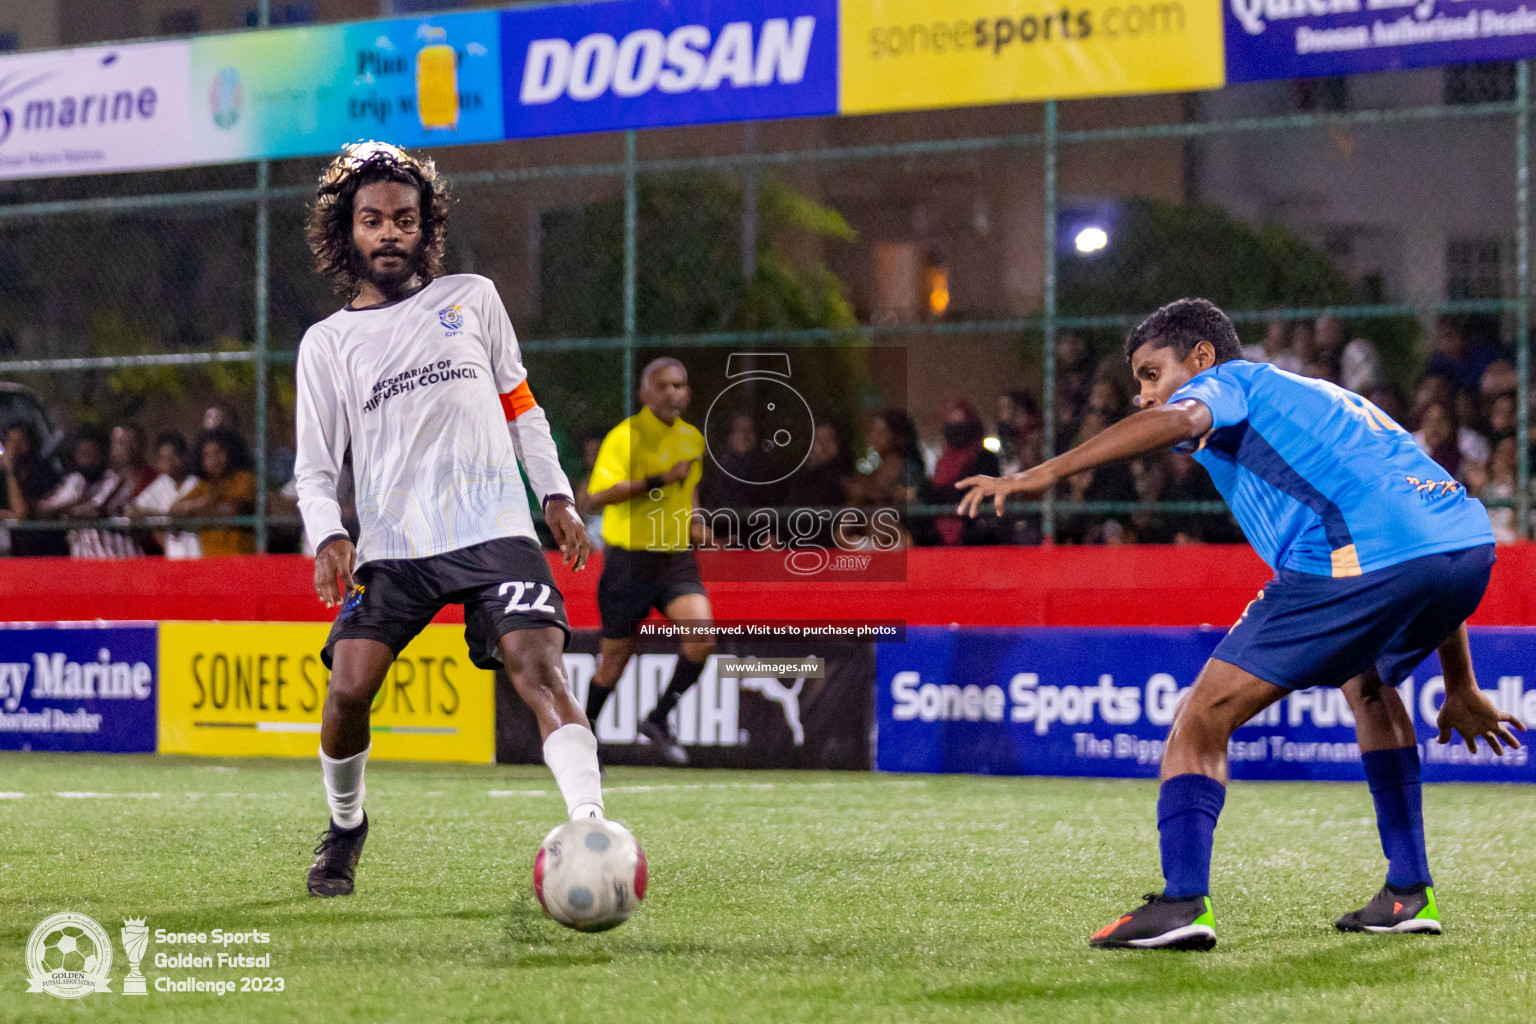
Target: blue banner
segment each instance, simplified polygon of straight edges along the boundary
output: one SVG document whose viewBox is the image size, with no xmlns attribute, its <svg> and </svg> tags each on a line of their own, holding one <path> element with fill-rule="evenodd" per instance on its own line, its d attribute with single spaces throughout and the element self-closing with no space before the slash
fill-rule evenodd
<svg viewBox="0 0 1536 1024">
<path fill-rule="evenodd" d="M 615 0 L 607 3 L 505 10 L 501 15 L 505 134 L 511 138 L 713 122 L 835 114 L 838 101 L 838 29 L 836 0 Z"/>
<path fill-rule="evenodd" d="M 1226 0 L 1225 24 L 1228 83 L 1315 76 L 1327 76 L 1458 63 L 1525 58 L 1536 55 L 1536 9 L 1526 0 L 1381 0 Z"/>
<path fill-rule="evenodd" d="M 877 655 L 877 769 L 886 771 L 1134 777 L 1156 777 L 1169 725 L 1183 690 L 1190 685 L 1226 630 L 1179 628 L 910 628 L 905 643 L 881 643 Z M 1228 748 L 1232 777 L 1241 779 L 1357 781 L 1363 777 L 1352 718 L 1341 690 L 1316 689 L 1293 693 L 1238 730 Z M 1497 758 L 1482 743 L 1474 755 L 1462 744 L 1436 744 L 1435 720 L 1445 691 L 1437 659 L 1432 656 L 1398 689 L 1415 722 L 1426 781 L 1536 782 L 1536 771 L 1525 747 Z M 1536 679 L 1536 628 L 1484 628 L 1471 630 L 1472 653 L 1480 684 L 1494 704 L 1529 723 L 1536 722 L 1536 688 L 1526 689 L 1524 679 Z"/>
<path fill-rule="evenodd" d="M 158 677 L 158 645 L 155 625 L 110 625 L 6 626 L 0 629 L 0 750 L 156 752 Z"/>
</svg>

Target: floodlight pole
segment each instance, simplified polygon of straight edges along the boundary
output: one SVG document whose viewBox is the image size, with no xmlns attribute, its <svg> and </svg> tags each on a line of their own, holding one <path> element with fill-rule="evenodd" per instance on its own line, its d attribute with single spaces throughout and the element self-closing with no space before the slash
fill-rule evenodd
<svg viewBox="0 0 1536 1024">
<path fill-rule="evenodd" d="M 268 547 L 267 455 L 268 449 L 267 397 L 269 368 L 269 293 L 270 163 L 263 158 L 256 165 L 255 263 L 254 280 L 254 382 L 255 482 L 254 503 L 256 552 L 265 554 Z M 259 0 L 258 26 L 265 29 L 270 23 L 270 0 Z"/>
</svg>

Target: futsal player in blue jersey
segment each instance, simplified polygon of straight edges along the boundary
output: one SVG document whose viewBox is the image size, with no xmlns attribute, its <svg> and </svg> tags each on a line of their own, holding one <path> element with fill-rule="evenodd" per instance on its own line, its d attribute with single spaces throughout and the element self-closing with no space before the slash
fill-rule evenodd
<svg viewBox="0 0 1536 1024">
<path fill-rule="evenodd" d="M 1441 926 L 1425 849 L 1418 750 L 1411 718 L 1395 689 L 1431 651 L 1439 651 L 1446 693 L 1438 718 L 1439 742 L 1450 743 L 1454 729 L 1472 750 L 1480 737 L 1498 754 L 1521 746 L 1511 731 L 1526 725 L 1495 708 L 1476 686 L 1464 623 L 1482 599 L 1495 557 L 1487 512 L 1398 425 L 1365 399 L 1333 385 L 1241 359 L 1237 333 L 1221 310 L 1203 299 L 1182 299 L 1149 316 L 1126 340 L 1125 352 L 1140 387 L 1138 411 L 1072 450 L 1016 475 L 962 479 L 960 513 L 975 516 L 988 496 L 1000 513 L 1009 494 L 1039 494 L 1072 474 L 1171 446 L 1192 455 L 1208 470 L 1250 542 L 1276 573 L 1221 642 L 1177 710 L 1163 755 L 1158 812 L 1164 890 L 1091 937 L 1094 947 L 1211 949 L 1216 941 L 1209 891 L 1212 840 L 1228 780 L 1227 743 L 1235 730 L 1288 693 L 1316 686 L 1342 687 L 1353 713 L 1388 870 L 1384 887 L 1366 906 L 1337 919 L 1340 931 L 1440 934 Z"/>
</svg>

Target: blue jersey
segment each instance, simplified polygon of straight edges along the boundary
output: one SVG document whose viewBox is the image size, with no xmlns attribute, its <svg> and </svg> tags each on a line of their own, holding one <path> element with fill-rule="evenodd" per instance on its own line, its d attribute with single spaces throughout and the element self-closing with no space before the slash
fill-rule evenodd
<svg viewBox="0 0 1536 1024">
<path fill-rule="evenodd" d="M 1265 363 L 1231 360 L 1200 373 L 1173 394 L 1170 403 L 1193 398 L 1209 408 L 1213 427 L 1203 438 L 1183 445 L 1208 471 L 1255 549 L 1273 568 L 1338 577 L 1359 575 L 1423 556 L 1494 543 L 1487 511 L 1444 469 L 1419 448 L 1410 434 L 1365 399 L 1325 381 L 1300 377 Z"/>
</svg>

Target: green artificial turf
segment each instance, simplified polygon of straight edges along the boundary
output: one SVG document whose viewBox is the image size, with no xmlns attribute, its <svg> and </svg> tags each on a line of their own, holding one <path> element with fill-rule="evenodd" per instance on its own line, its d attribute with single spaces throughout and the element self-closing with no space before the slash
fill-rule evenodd
<svg viewBox="0 0 1536 1024">
<path fill-rule="evenodd" d="M 369 765 L 371 830 L 354 897 L 320 902 L 304 895 L 304 874 L 326 817 L 317 764 L 305 762 L 12 754 L 0 761 L 0 1021 L 571 1021 L 1052 1022 L 1530 1021 L 1536 1012 L 1536 788 L 1443 786 L 1426 789 L 1430 852 L 1447 933 L 1441 938 L 1337 935 L 1330 921 L 1373 895 L 1384 871 L 1364 785 L 1247 783 L 1232 789 L 1217 837 L 1213 885 L 1219 944 L 1213 954 L 1090 952 L 1085 938 L 1158 886 L 1153 784 L 1149 782 L 613 769 L 607 776 L 609 815 L 630 825 L 649 854 L 651 884 L 645 905 L 626 926 L 599 936 L 576 935 L 543 918 L 530 886 L 536 844 L 563 815 L 558 793 L 542 768 Z M 113 992 L 69 1002 L 26 992 L 23 946 L 39 920 L 62 909 L 92 915 L 114 936 Z M 271 971 L 155 970 L 153 941 L 144 962 L 152 993 L 138 1000 L 118 994 L 127 965 L 117 933 L 125 915 L 145 915 L 152 930 L 270 932 Z M 156 976 L 236 979 L 243 973 L 284 977 L 282 994 L 157 994 Z"/>
</svg>

